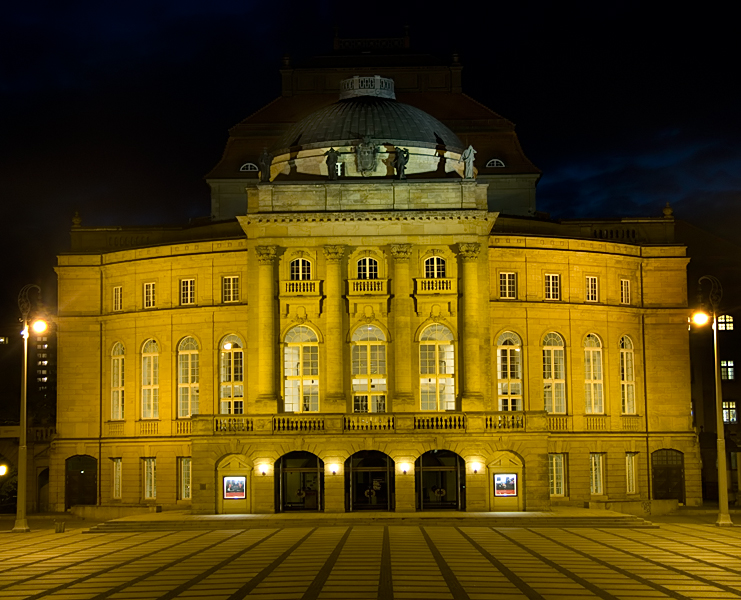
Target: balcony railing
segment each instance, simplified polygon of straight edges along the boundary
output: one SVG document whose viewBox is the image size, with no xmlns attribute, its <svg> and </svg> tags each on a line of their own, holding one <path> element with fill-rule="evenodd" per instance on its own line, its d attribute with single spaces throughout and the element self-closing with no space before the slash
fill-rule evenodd
<svg viewBox="0 0 741 600">
<path fill-rule="evenodd" d="M 643 431 L 643 418 L 637 415 L 633 415 L 627 416 L 621 416 L 621 423 L 623 431 Z"/>
<path fill-rule="evenodd" d="M 455 279 L 449 278 L 418 278 L 416 281 L 416 294 L 449 294 L 456 293 Z"/>
<path fill-rule="evenodd" d="M 525 430 L 525 414 L 522 412 L 506 412 L 496 413 L 485 418 L 486 430 Z"/>
<path fill-rule="evenodd" d="M 308 432 L 306 433 L 323 432 L 325 429 L 325 421 L 324 417 L 302 416 L 280 416 L 273 418 L 273 432 L 278 433 L 293 433 Z"/>
<path fill-rule="evenodd" d="M 454 414 L 448 415 L 442 414 L 420 415 L 418 414 L 414 416 L 414 430 L 459 430 L 464 431 L 466 428 L 466 416 L 463 414 Z"/>
<path fill-rule="evenodd" d="M 192 431 L 192 424 L 190 420 L 180 419 L 175 421 L 174 431 L 176 435 L 190 435 Z"/>
<path fill-rule="evenodd" d="M 565 415 L 548 415 L 548 427 L 549 431 L 554 431 L 558 432 L 563 431 L 571 431 L 571 420 L 569 416 Z"/>
<path fill-rule="evenodd" d="M 253 420 L 251 417 L 240 415 L 221 415 L 214 417 L 214 433 L 245 433 L 254 431 Z"/>
<path fill-rule="evenodd" d="M 588 431 L 606 431 L 608 428 L 608 423 L 606 415 L 595 416 L 591 416 L 587 415 L 585 418 L 585 429 Z"/>
<path fill-rule="evenodd" d="M 352 279 L 348 281 L 348 289 L 350 295 L 384 295 L 388 293 L 387 290 L 388 288 L 386 279 Z"/>
<path fill-rule="evenodd" d="M 343 430 L 346 432 L 361 431 L 394 431 L 394 416 L 382 414 L 374 415 L 363 414 L 361 415 L 352 415 L 344 417 Z"/>
<path fill-rule="evenodd" d="M 124 435 L 124 421 L 118 421 L 116 422 L 108 422 L 107 425 L 108 432 L 108 436 L 113 437 L 119 437 Z"/>
<path fill-rule="evenodd" d="M 320 292 L 320 280 L 290 280 L 281 282 L 282 295 L 287 296 L 318 296 Z"/>
<path fill-rule="evenodd" d="M 159 421 L 152 420 L 152 421 L 144 420 L 139 422 L 139 435 L 158 435 Z"/>
</svg>

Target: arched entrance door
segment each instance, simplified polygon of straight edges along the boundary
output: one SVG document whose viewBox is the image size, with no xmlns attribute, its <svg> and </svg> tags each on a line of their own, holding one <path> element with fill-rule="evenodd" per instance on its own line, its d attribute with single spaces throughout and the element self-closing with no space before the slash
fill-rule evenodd
<svg viewBox="0 0 741 600">
<path fill-rule="evenodd" d="M 66 459 L 65 494 L 65 506 L 67 509 L 76 505 L 97 505 L 97 461 L 94 457 L 86 455 L 77 455 Z"/>
<path fill-rule="evenodd" d="M 324 507 L 324 462 L 312 453 L 303 451 L 295 451 L 282 456 L 275 464 L 276 498 L 276 512 L 305 511 L 322 511 Z"/>
<path fill-rule="evenodd" d="M 386 511 L 394 510 L 394 461 L 384 453 L 377 451 L 360 451 L 348 458 L 345 465 L 346 510 L 353 511 L 373 510 Z"/>
<path fill-rule="evenodd" d="M 655 450 L 652 455 L 653 495 L 653 499 L 677 499 L 680 503 L 684 503 L 685 499 L 684 492 L 684 460 L 683 453 L 679 451 L 670 449 Z"/>
<path fill-rule="evenodd" d="M 462 458 L 454 452 L 446 450 L 432 450 L 422 455 L 415 463 L 415 490 L 417 500 L 416 504 L 417 510 L 465 510 L 465 464 Z"/>
</svg>

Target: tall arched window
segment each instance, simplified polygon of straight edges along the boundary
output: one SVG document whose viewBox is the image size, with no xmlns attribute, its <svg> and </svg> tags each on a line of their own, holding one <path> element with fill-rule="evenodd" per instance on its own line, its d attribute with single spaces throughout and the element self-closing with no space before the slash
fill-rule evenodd
<svg viewBox="0 0 741 600">
<path fill-rule="evenodd" d="M 378 279 L 378 263 L 376 259 L 368 257 L 358 259 L 357 266 L 357 278 L 366 280 L 371 279 Z"/>
<path fill-rule="evenodd" d="M 621 404 L 623 414 L 636 414 L 635 397 L 634 351 L 633 341 L 627 336 L 623 336 L 620 340 L 620 368 L 621 390 Z"/>
<path fill-rule="evenodd" d="M 425 267 L 425 278 L 446 278 L 446 262 L 442 257 L 434 256 L 433 257 L 427 258 L 424 263 Z"/>
<path fill-rule="evenodd" d="M 453 339 L 453 334 L 446 326 L 436 324 L 428 327 L 423 331 L 420 340 L 420 374 L 421 410 L 455 410 L 455 385 L 454 374 L 455 363 Z"/>
<path fill-rule="evenodd" d="M 599 338 L 595 334 L 590 334 L 586 336 L 584 344 L 585 356 L 585 413 L 604 414 L 603 389 L 602 346 Z"/>
<path fill-rule="evenodd" d="M 284 364 L 284 399 L 286 412 L 315 412 L 319 410 L 319 390 L 318 339 L 316 333 L 306 326 L 297 326 L 288 331 L 285 337 Z"/>
<path fill-rule="evenodd" d="M 158 362 L 159 348 L 155 340 L 151 339 L 144 343 L 142 354 L 142 419 L 159 419 L 159 366 Z"/>
<path fill-rule="evenodd" d="M 352 336 L 352 385 L 354 413 L 374 413 L 386 411 L 387 378 L 386 347 L 386 339 L 384 334 L 378 327 L 371 325 L 364 325 L 355 330 Z"/>
<path fill-rule="evenodd" d="M 311 264 L 309 260 L 302 258 L 298 258 L 291 261 L 290 266 L 290 280 L 312 280 L 311 271 Z"/>
<path fill-rule="evenodd" d="M 564 340 L 559 334 L 551 332 L 546 335 L 543 340 L 543 382 L 544 404 L 547 413 L 566 413 L 565 374 L 565 357 Z"/>
<path fill-rule="evenodd" d="M 244 414 L 244 344 L 238 336 L 230 334 L 223 339 L 220 345 L 220 388 L 219 393 L 221 414 Z"/>
<path fill-rule="evenodd" d="M 186 418 L 199 413 L 199 347 L 197 341 L 191 337 L 186 337 L 180 343 L 178 349 L 178 418 Z"/>
<path fill-rule="evenodd" d="M 111 420 L 124 420 L 124 355 L 125 353 L 124 346 L 119 342 L 114 345 L 111 354 Z"/>
<path fill-rule="evenodd" d="M 498 403 L 498 411 L 522 411 L 522 343 L 520 338 L 517 334 L 508 331 L 501 334 L 497 340 Z"/>
</svg>

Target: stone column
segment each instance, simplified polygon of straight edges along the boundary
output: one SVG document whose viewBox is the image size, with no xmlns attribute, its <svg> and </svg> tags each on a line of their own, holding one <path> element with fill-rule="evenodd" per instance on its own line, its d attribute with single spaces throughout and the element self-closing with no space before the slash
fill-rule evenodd
<svg viewBox="0 0 741 600">
<path fill-rule="evenodd" d="M 463 297 L 462 338 L 458 348 L 463 351 L 462 361 L 458 361 L 459 371 L 463 373 L 462 411 L 478 411 L 483 410 L 483 397 L 481 393 L 480 376 L 481 371 L 479 330 L 480 326 L 478 271 L 478 260 L 480 249 L 480 243 L 459 243 L 459 251 L 463 267 L 462 286 Z"/>
<path fill-rule="evenodd" d="M 258 355 L 259 359 L 257 364 L 258 374 L 258 400 L 257 413 L 268 414 L 278 412 L 276 382 L 276 302 L 274 266 L 276 255 L 277 246 L 257 246 L 256 250 L 258 261 L 258 315 L 257 323 Z"/>
<path fill-rule="evenodd" d="M 394 294 L 392 302 L 394 357 L 393 370 L 395 387 L 391 410 L 395 412 L 405 412 L 414 411 L 417 405 L 414 401 L 412 393 L 412 335 L 411 326 L 413 307 L 409 262 L 411 254 L 411 244 L 397 244 L 391 246 L 391 253 L 395 261 L 394 281 Z"/>
<path fill-rule="evenodd" d="M 337 245 L 323 247 L 326 261 L 325 300 L 326 328 L 325 336 L 326 358 L 326 395 L 322 403 L 321 412 L 338 413 L 345 413 L 347 409 L 344 391 L 344 382 L 343 355 L 344 343 L 342 281 L 341 268 L 345 250 L 345 246 Z"/>
</svg>

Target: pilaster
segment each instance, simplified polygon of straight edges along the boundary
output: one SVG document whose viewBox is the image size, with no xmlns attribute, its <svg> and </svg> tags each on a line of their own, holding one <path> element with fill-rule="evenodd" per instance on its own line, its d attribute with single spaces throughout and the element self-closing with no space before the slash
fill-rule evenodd
<svg viewBox="0 0 741 600">
<path fill-rule="evenodd" d="M 344 341 L 343 326 L 343 308 L 341 268 L 346 246 L 338 245 L 330 245 L 323 248 L 326 261 L 326 337 L 326 395 L 322 403 L 321 412 L 346 413 L 346 401 L 344 393 L 343 368 L 343 345 Z"/>
<path fill-rule="evenodd" d="M 394 321 L 394 348 L 395 362 L 393 371 L 394 375 L 394 394 L 390 411 L 403 412 L 414 411 L 415 405 L 412 393 L 412 340 L 411 321 L 413 310 L 413 301 L 411 297 L 411 283 L 409 266 L 412 244 L 396 244 L 391 246 L 391 253 L 395 263 L 393 283 L 394 283 L 394 293 L 392 301 L 392 313 Z"/>
<path fill-rule="evenodd" d="M 278 396 L 276 388 L 276 351 L 275 278 L 274 267 L 277 250 L 277 246 L 257 246 L 256 250 L 258 262 L 258 311 L 259 319 L 257 324 L 258 351 L 259 361 L 257 365 L 258 375 L 258 394 L 256 412 L 266 414 L 277 412 L 277 404 Z"/>
<path fill-rule="evenodd" d="M 457 362 L 463 366 L 463 389 L 461 407 L 463 411 L 478 411 L 483 410 L 483 397 L 481 391 L 480 375 L 481 371 L 479 329 L 479 321 L 480 317 L 479 304 L 478 263 L 480 248 L 480 243 L 459 243 L 459 251 L 463 268 L 463 319 L 462 338 L 463 360 Z"/>
</svg>

